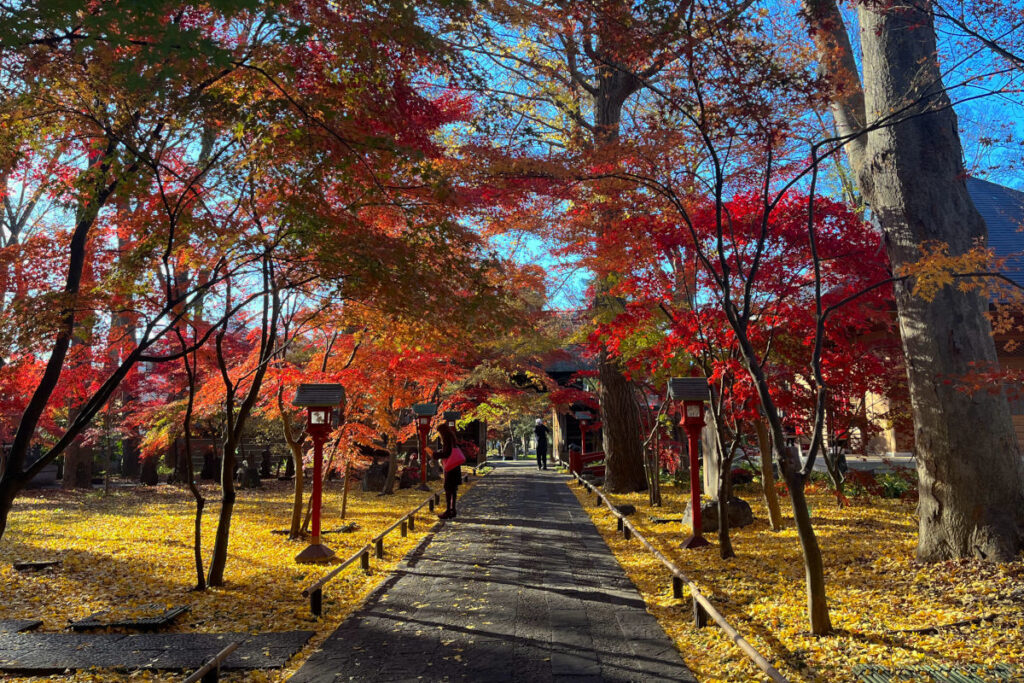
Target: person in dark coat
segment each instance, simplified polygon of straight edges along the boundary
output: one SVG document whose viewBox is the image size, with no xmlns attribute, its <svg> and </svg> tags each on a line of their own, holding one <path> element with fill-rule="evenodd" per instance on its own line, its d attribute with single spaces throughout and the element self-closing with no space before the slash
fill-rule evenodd
<svg viewBox="0 0 1024 683">
<path fill-rule="evenodd" d="M 457 514 L 456 501 L 458 488 L 462 481 L 461 466 L 456 466 L 444 473 L 444 485 L 446 510 L 438 516 L 443 519 L 455 518 Z M 434 459 L 443 461 L 451 456 L 455 446 L 455 435 L 447 423 L 441 423 L 437 429 L 443 446 L 434 453 Z"/>
<path fill-rule="evenodd" d="M 537 463 L 538 469 L 547 470 L 548 434 L 550 430 L 539 417 L 535 424 L 536 447 Z"/>
</svg>

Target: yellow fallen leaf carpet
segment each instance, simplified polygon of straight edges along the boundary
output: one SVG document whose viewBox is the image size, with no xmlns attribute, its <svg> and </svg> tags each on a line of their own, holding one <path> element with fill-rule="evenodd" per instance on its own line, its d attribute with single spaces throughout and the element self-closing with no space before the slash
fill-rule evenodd
<svg viewBox="0 0 1024 683">
<path fill-rule="evenodd" d="M 653 524 L 650 517 L 680 518 L 690 494 L 665 485 L 662 507 L 650 507 L 646 493 L 609 496 L 615 504 L 633 503 L 638 511 L 629 520 L 711 598 L 730 623 L 791 681 L 855 681 L 857 665 L 909 666 L 920 672 L 924 666 L 989 667 L 1000 663 L 1024 668 L 1024 561 L 995 565 L 970 560 L 924 565 L 913 560 L 917 529 L 914 503 L 874 497 L 854 498 L 851 506 L 840 509 L 826 491 L 809 492 L 808 498 L 826 569 L 827 593 L 835 635 L 817 638 L 807 633 L 803 562 L 786 497 L 781 500 L 786 526 L 781 532 L 771 532 L 760 486 L 752 483 L 735 491 L 754 508 L 755 523 L 730 533 L 737 558 L 720 560 L 715 533 L 708 536 L 711 547 L 683 551 L 678 545 L 690 532 L 679 523 Z M 573 482 L 573 490 L 646 600 L 648 608 L 678 645 L 688 665 L 701 681 L 754 681 L 767 680 L 714 625 L 701 629 L 693 628 L 690 598 L 672 599 L 670 576 L 658 560 L 635 541 L 624 541 L 609 510 Z M 978 623 L 926 633 L 905 632 L 978 618 L 992 617 Z M 934 680 L 922 673 L 920 680 Z"/>
<path fill-rule="evenodd" d="M 289 482 L 265 481 L 262 489 L 240 490 L 233 515 L 224 587 L 195 592 L 193 553 L 194 504 L 186 489 L 170 486 L 119 489 L 106 496 L 99 492 L 31 491 L 16 501 L 5 536 L 0 542 L 0 619 L 42 619 L 41 631 L 63 631 L 70 622 L 104 610 L 117 617 L 139 615 L 159 606 L 191 605 L 191 609 L 163 632 L 253 632 L 312 630 L 318 633 L 284 670 L 228 673 L 223 680 L 279 681 L 295 670 L 425 535 L 437 518 L 425 508 L 418 516 L 415 532 L 402 539 L 397 529 L 386 537 L 384 560 L 372 559 L 369 577 L 357 565 L 332 580 L 324 590 L 324 617 L 314 621 L 302 589 L 330 570 L 330 565 L 299 565 L 293 559 L 307 544 L 271 532 L 289 527 L 292 491 Z M 326 532 L 353 521 L 359 526 L 355 532 L 325 534 L 322 541 L 344 559 L 430 495 L 410 488 L 389 496 L 350 490 L 345 521 L 340 519 L 342 485 L 331 481 L 325 486 L 323 528 Z M 142 672 L 128 675 L 105 671 L 84 671 L 68 676 L 0 678 L 15 681 L 58 680 L 64 681 L 181 680 L 181 674 Z M 208 568 L 219 507 L 219 487 L 205 484 L 203 494 L 208 500 L 203 520 L 203 557 Z M 10 564 L 16 560 L 61 559 L 61 567 L 32 573 L 15 571 Z"/>
</svg>

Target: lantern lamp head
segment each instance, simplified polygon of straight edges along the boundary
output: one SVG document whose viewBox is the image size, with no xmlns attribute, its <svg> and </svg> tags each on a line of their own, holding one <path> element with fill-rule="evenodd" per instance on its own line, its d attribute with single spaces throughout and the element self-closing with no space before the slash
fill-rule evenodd
<svg viewBox="0 0 1024 683">
<path fill-rule="evenodd" d="M 586 411 L 577 411 L 573 414 L 577 421 L 585 424 L 592 420 L 593 416 L 590 412 Z"/>
<path fill-rule="evenodd" d="M 423 430 L 429 430 L 431 422 L 431 418 L 437 414 L 437 405 L 433 403 L 421 403 L 414 404 L 411 408 L 415 416 L 418 429 Z"/>
<path fill-rule="evenodd" d="M 445 411 L 443 414 L 445 420 L 450 427 L 454 429 L 458 420 L 461 416 L 461 412 L 452 410 L 453 411 Z"/>
<path fill-rule="evenodd" d="M 684 407 L 683 421 L 684 425 L 691 426 L 703 425 L 704 421 L 705 402 L 710 400 L 710 391 L 707 379 L 703 377 L 688 377 L 684 378 L 673 378 L 668 381 L 668 399 L 682 402 Z"/>
<path fill-rule="evenodd" d="M 332 427 L 332 416 L 344 398 L 344 388 L 339 384 L 303 384 L 298 387 L 292 404 L 297 407 L 305 407 L 307 411 L 307 427 L 313 436 L 326 435 Z"/>
</svg>

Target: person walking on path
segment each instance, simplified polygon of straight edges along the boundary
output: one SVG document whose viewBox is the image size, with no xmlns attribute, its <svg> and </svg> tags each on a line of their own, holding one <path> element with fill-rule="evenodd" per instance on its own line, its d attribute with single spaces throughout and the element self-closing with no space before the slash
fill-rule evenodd
<svg viewBox="0 0 1024 683">
<path fill-rule="evenodd" d="M 455 435 L 447 423 L 441 423 L 437 429 L 443 447 L 434 454 L 434 458 L 442 461 L 444 472 L 444 485 L 446 510 L 438 516 L 443 519 L 455 518 L 457 514 L 456 501 L 458 488 L 462 481 L 461 464 L 465 462 L 465 457 L 461 450 L 455 446 Z"/>
<path fill-rule="evenodd" d="M 542 419 L 538 418 L 535 426 L 537 463 L 538 469 L 547 470 L 547 462 L 548 434 L 551 430 L 543 423 Z"/>
</svg>

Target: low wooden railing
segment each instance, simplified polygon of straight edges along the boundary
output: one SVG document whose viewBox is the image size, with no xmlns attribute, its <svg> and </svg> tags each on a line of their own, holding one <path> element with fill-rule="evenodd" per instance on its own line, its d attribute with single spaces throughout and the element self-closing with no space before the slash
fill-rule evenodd
<svg viewBox="0 0 1024 683">
<path fill-rule="evenodd" d="M 332 579 L 359 560 L 363 570 L 368 571 L 370 567 L 370 556 L 371 548 L 375 549 L 376 558 L 382 558 L 384 553 L 383 539 L 397 528 L 401 528 L 401 537 L 406 537 L 409 530 L 415 530 L 415 515 L 426 506 L 432 511 L 439 500 L 438 493 L 432 493 L 428 498 L 404 515 L 382 532 L 372 539 L 370 543 L 364 546 L 314 583 L 303 589 L 302 595 L 309 598 L 311 615 L 318 618 L 322 615 L 323 607 L 323 588 Z"/>
<path fill-rule="evenodd" d="M 635 538 L 659 560 L 668 570 L 672 576 L 672 589 L 674 598 L 682 598 L 684 585 L 690 589 L 693 607 L 694 624 L 698 627 L 706 627 L 708 615 L 718 624 L 733 643 L 763 672 L 775 683 L 789 683 L 787 679 L 775 668 L 734 628 L 727 621 L 714 605 L 684 573 L 668 558 L 651 544 L 602 492 L 577 474 L 573 473 L 576 481 L 595 495 L 595 504 L 603 502 L 617 519 L 617 528 L 622 532 L 625 539 Z"/>
<path fill-rule="evenodd" d="M 239 647 L 242 641 L 233 641 L 225 647 L 199 669 L 185 679 L 183 683 L 215 683 L 219 682 L 220 667 L 227 657 Z"/>
<path fill-rule="evenodd" d="M 406 537 L 409 530 L 415 530 L 415 514 L 425 506 L 429 506 L 429 511 L 433 512 L 436 504 L 439 502 L 439 494 L 433 493 L 430 497 L 419 505 L 408 512 L 382 532 L 372 539 L 371 543 L 375 546 L 375 553 L 377 558 L 383 558 L 384 554 L 384 546 L 383 541 L 386 536 L 397 528 L 401 528 L 401 537 Z"/>
</svg>

